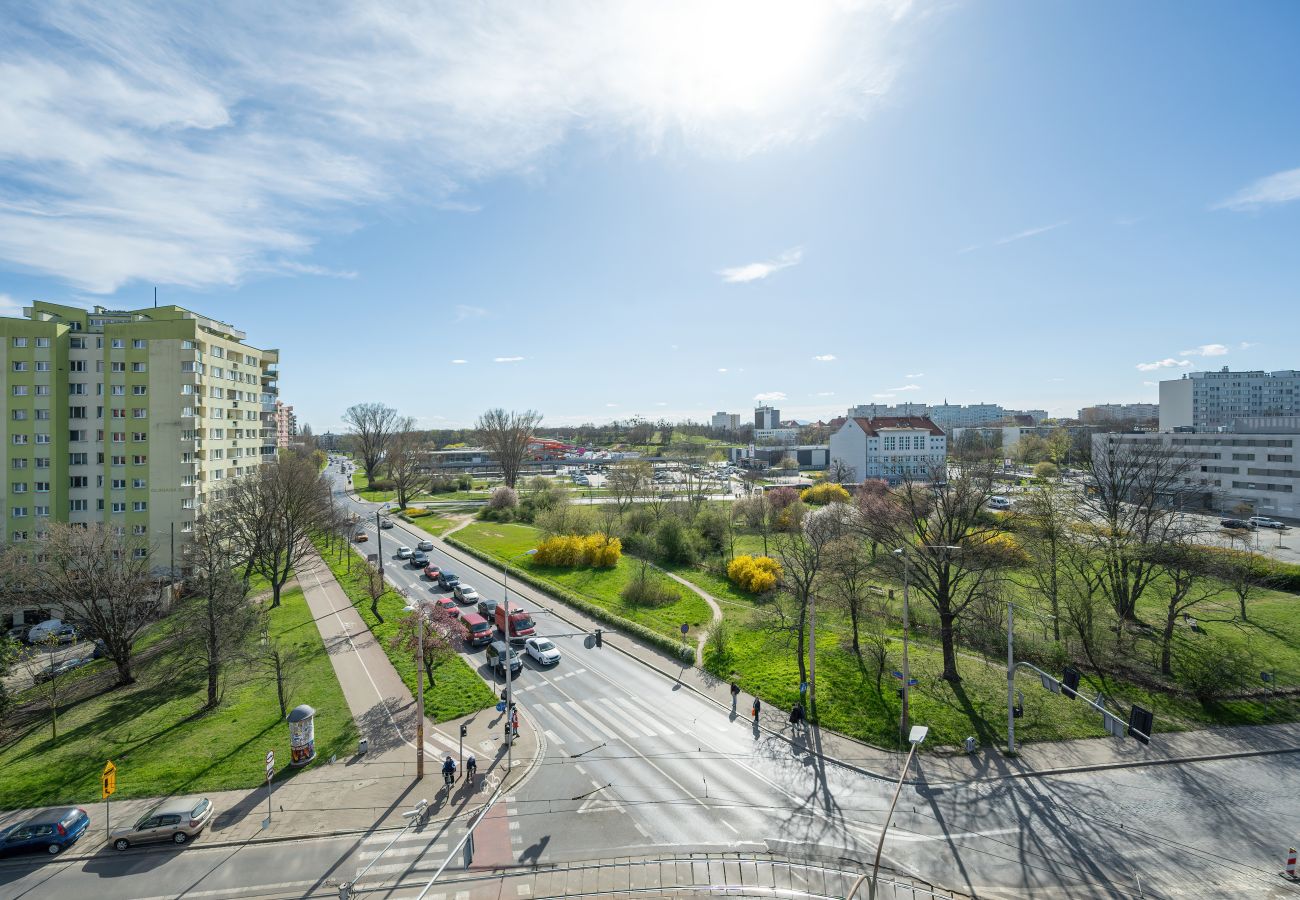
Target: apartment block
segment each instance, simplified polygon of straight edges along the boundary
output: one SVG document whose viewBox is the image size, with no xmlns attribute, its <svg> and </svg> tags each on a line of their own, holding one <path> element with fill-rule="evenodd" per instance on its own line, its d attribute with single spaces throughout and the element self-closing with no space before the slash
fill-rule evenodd
<svg viewBox="0 0 1300 900">
<path fill-rule="evenodd" d="M 1300 371 L 1288 370 L 1271 372 L 1257 371 L 1234 372 L 1225 367 L 1219 371 L 1187 373 L 1179 379 L 1161 381 L 1159 387 L 1159 426 L 1161 431 L 1185 428 L 1205 429 L 1229 426 L 1235 419 L 1264 416 L 1300 416 Z"/>
<path fill-rule="evenodd" d="M 1078 419 L 1082 424 L 1099 425 L 1125 421 L 1147 422 L 1158 420 L 1160 410 L 1159 404 L 1147 403 L 1128 403 L 1126 404 L 1102 404 L 1081 408 L 1078 412 Z"/>
<path fill-rule="evenodd" d="M 148 539 L 155 569 L 185 568 L 185 547 L 198 510 L 221 495 L 224 481 L 246 474 L 275 452 L 275 402 L 278 391 L 278 351 L 247 346 L 244 333 L 232 326 L 174 305 L 131 310 L 85 309 L 39 301 L 24 309 L 24 318 L 0 317 L 0 366 L 5 380 L 0 402 L 0 439 L 6 483 L 0 499 L 5 541 L 21 541 L 40 537 L 49 522 L 107 522 L 124 533 Z"/>
<path fill-rule="evenodd" d="M 733 431 L 738 431 L 740 427 L 741 414 L 733 414 L 722 411 L 714 413 L 711 419 L 711 427 L 716 430 Z"/>
<path fill-rule="evenodd" d="M 273 418 L 275 430 L 275 445 L 277 449 L 286 449 L 298 434 L 298 427 L 297 418 L 292 405 L 287 405 L 277 400 L 274 405 Z"/>
</svg>

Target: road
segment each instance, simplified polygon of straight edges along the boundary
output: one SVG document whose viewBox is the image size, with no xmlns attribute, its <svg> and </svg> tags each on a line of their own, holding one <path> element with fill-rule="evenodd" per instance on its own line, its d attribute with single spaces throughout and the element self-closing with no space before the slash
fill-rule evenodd
<svg viewBox="0 0 1300 900">
<path fill-rule="evenodd" d="M 558 862 L 670 850 L 709 851 L 764 849 L 801 855 L 811 850 L 871 860 L 894 785 L 818 759 L 801 738 L 793 742 L 764 732 L 634 658 L 611 648 L 588 649 L 569 623 L 511 584 L 511 597 L 531 610 L 541 633 L 552 636 L 565 658 L 547 671 L 528 660 L 515 686 L 527 726 L 541 729 L 545 755 L 536 771 L 484 827 L 508 829 L 510 856 L 475 863 Z M 1300 889 L 1277 878 L 1283 854 L 1300 833 L 1300 757 L 1283 755 L 961 784 L 929 783 L 923 755 L 904 789 L 885 846 L 886 863 L 951 887 L 990 897 L 1300 897 Z M 165 897 L 335 896 L 328 880 L 347 880 L 383 846 L 375 835 L 245 847 L 105 853 L 91 861 L 64 865 L 55 861 L 0 868 L 0 894 L 6 897 L 95 896 L 100 900 Z M 410 884 L 435 870 L 459 834 L 412 835 L 378 862 L 373 887 Z M 411 594 L 431 592 L 429 582 L 391 556 L 400 542 L 412 547 L 418 538 L 400 525 L 382 534 L 387 573 Z M 480 562 L 468 566 L 436 549 L 430 556 L 491 599 L 504 600 L 502 587 Z M 374 505 L 348 501 L 364 519 L 375 549 Z M 372 896 L 411 897 L 401 889 Z"/>
</svg>

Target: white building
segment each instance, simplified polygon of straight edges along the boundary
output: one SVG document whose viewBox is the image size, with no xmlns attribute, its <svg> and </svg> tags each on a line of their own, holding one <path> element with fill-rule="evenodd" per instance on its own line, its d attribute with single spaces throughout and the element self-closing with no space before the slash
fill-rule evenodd
<svg viewBox="0 0 1300 900">
<path fill-rule="evenodd" d="M 753 433 L 754 441 L 762 443 L 789 444 L 797 443 L 801 430 L 797 428 L 778 428 L 756 428 Z"/>
<path fill-rule="evenodd" d="M 1124 421 L 1137 421 L 1142 422 L 1156 420 L 1159 416 L 1160 405 L 1148 403 L 1130 403 L 1126 404 L 1100 404 L 1083 408 L 1078 411 L 1078 420 L 1084 424 L 1105 424 Z"/>
<path fill-rule="evenodd" d="M 716 430 L 733 431 L 738 431 L 740 427 L 740 415 L 720 411 L 714 413 L 711 420 L 711 427 Z"/>
<path fill-rule="evenodd" d="M 929 406 L 925 403 L 911 403 L 883 404 L 874 403 L 870 404 L 861 404 L 850 408 L 847 413 L 848 417 L 872 418 L 881 417 L 914 417 L 927 416 L 929 412 Z"/>
<path fill-rule="evenodd" d="M 1159 389 L 1160 404 L 1159 425 L 1161 432 L 1186 427 L 1205 429 L 1228 426 L 1237 418 L 1265 416 L 1300 416 L 1300 370 L 1232 372 L 1225 366 L 1221 371 L 1187 373 L 1181 379 L 1161 381 Z"/>
<path fill-rule="evenodd" d="M 905 479 L 928 480 L 944 473 L 947 453 L 947 439 L 943 430 L 927 417 L 850 417 L 830 439 L 830 465 L 834 467 L 841 462 L 851 473 L 850 481 L 884 479 L 894 483 Z"/>
<path fill-rule="evenodd" d="M 929 408 L 928 416 L 932 422 L 947 431 L 957 427 L 967 427 L 1001 423 L 1008 412 L 998 404 L 975 404 L 967 405 L 945 404 L 934 405 Z"/>
</svg>

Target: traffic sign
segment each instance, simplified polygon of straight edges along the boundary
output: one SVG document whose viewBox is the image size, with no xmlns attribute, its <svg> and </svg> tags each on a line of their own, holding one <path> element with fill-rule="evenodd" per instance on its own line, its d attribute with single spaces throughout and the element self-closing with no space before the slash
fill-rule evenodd
<svg viewBox="0 0 1300 900">
<path fill-rule="evenodd" d="M 918 679 L 912 678 L 907 681 L 908 686 L 916 686 L 918 683 Z"/>
<path fill-rule="evenodd" d="M 116 767 L 111 761 L 107 761 L 102 773 L 102 790 L 101 799 L 106 799 L 115 792 L 116 784 Z"/>
<path fill-rule="evenodd" d="M 898 671 L 893 671 L 892 673 L 893 677 L 900 679 L 904 678 L 903 677 L 902 673 Z"/>
<path fill-rule="evenodd" d="M 273 776 L 275 759 L 273 750 L 268 750 L 265 758 L 266 768 L 266 777 L 269 782 Z"/>
<path fill-rule="evenodd" d="M 687 623 L 683 623 L 680 627 L 681 634 L 686 635 L 689 631 L 689 626 Z"/>
</svg>

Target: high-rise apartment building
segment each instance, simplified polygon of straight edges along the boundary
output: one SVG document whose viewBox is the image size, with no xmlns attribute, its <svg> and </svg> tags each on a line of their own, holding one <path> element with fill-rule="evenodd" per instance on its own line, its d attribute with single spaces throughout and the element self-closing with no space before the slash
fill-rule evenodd
<svg viewBox="0 0 1300 900">
<path fill-rule="evenodd" d="M 713 429 L 726 431 L 738 431 L 740 427 L 740 414 L 732 414 L 724 411 L 714 412 L 711 421 L 711 426 Z"/>
<path fill-rule="evenodd" d="M 274 404 L 274 410 L 273 417 L 275 429 L 275 445 L 277 449 L 285 449 L 289 447 L 291 442 L 298 434 L 297 418 L 292 405 L 287 405 L 277 400 Z"/>
<path fill-rule="evenodd" d="M 198 509 L 221 494 L 224 482 L 247 473 L 275 452 L 274 403 L 278 389 L 278 350 L 260 350 L 244 344 L 245 334 L 230 325 L 173 305 L 132 310 L 85 309 L 37 301 L 19 318 L 0 317 L 0 366 L 5 375 L 0 405 L 0 444 L 6 483 L 0 497 L 5 540 L 22 541 L 39 537 L 49 522 L 106 522 L 127 534 L 149 539 L 155 567 L 166 571 L 172 564 L 184 568 L 184 548 Z"/>
<path fill-rule="evenodd" d="M 1300 415 L 1300 371 L 1288 370 L 1271 372 L 1257 371 L 1233 372 L 1226 367 L 1218 371 L 1186 373 L 1181 379 L 1160 381 L 1159 427 L 1161 431 L 1190 427 L 1200 429 L 1230 426 L 1234 420 L 1246 417 Z"/>
<path fill-rule="evenodd" d="M 754 428 L 757 430 L 772 430 L 781 428 L 780 415 L 779 409 L 768 406 L 756 407 L 754 414 Z"/>
<path fill-rule="evenodd" d="M 1159 405 L 1148 403 L 1129 403 L 1127 404 L 1100 404 L 1083 408 L 1078 411 L 1078 419 L 1082 424 L 1095 425 L 1126 421 L 1144 422 L 1159 419 Z"/>
</svg>

